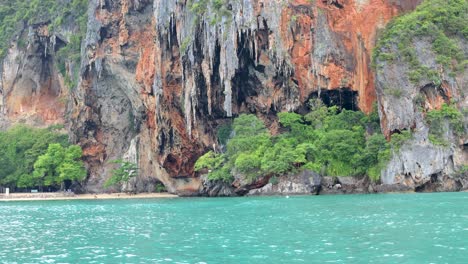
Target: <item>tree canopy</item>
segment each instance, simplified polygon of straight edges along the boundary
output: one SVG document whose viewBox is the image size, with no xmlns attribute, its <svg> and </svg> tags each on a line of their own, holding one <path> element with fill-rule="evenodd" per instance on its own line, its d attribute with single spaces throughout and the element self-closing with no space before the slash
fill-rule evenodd
<svg viewBox="0 0 468 264">
<path fill-rule="evenodd" d="M 233 121 L 231 134 L 226 144 L 226 151 L 222 153 L 215 153 L 211 151 L 199 158 L 195 165 L 195 171 L 208 170 L 208 179 L 215 180 L 232 181 L 235 174 L 239 173 L 249 181 L 263 175 L 283 175 L 303 169 L 309 169 L 332 176 L 349 176 L 368 175 L 376 181 L 380 176 L 380 170 L 390 157 L 391 147 L 397 147 L 387 143 L 385 138 L 380 132 L 377 113 L 366 115 L 362 112 L 324 106 L 320 101 L 312 101 L 310 105 L 311 111 L 305 115 L 288 112 L 278 113 L 278 119 L 285 132 L 274 136 L 270 135 L 263 122 L 254 115 L 242 114 Z"/>
<path fill-rule="evenodd" d="M 37 161 L 34 164 L 34 172 L 32 176 L 32 180 L 29 185 L 19 187 L 43 186 L 59 185 L 67 180 L 76 181 L 74 180 L 81 181 L 86 177 L 86 171 L 83 162 L 81 161 L 82 151 L 80 147 L 76 145 L 73 145 L 66 148 L 63 147 L 59 144 L 50 144 L 45 154 L 38 157 Z"/>
<path fill-rule="evenodd" d="M 138 176 L 138 165 L 132 162 L 121 160 L 115 160 L 111 162 L 119 165 L 118 166 L 118 167 L 112 171 L 112 174 L 110 178 L 105 182 L 104 187 L 108 187 L 116 185 L 119 185 L 127 183 L 130 179 Z"/>
<path fill-rule="evenodd" d="M 18 125 L 0 133 L 0 167 L 0 185 L 6 186 L 12 188 L 18 187 L 23 188 L 46 186 L 56 186 L 61 184 L 65 180 L 80 180 L 87 175 L 81 160 L 82 152 L 80 146 L 69 146 L 68 138 L 65 134 L 59 133 L 60 126 L 53 126 L 46 129 L 41 129 L 33 128 L 22 125 Z"/>
</svg>

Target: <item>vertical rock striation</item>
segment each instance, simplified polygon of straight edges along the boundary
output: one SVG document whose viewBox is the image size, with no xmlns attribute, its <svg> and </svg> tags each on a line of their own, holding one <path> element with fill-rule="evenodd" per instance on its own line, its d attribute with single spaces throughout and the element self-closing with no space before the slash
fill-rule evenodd
<svg viewBox="0 0 468 264">
<path fill-rule="evenodd" d="M 438 81 L 425 77 L 417 81 L 411 80 L 408 73 L 411 71 L 409 63 L 403 60 L 393 61 L 377 61 L 378 66 L 376 88 L 379 104 L 379 112 L 381 119 L 382 130 L 389 138 L 393 134 L 411 130 L 412 137 L 405 145 L 395 152 L 387 167 L 382 173 L 382 183 L 387 184 L 400 184 L 412 187 L 418 187 L 439 178 L 452 175 L 461 167 L 466 164 L 468 157 L 467 141 L 468 119 L 466 112 L 468 108 L 468 88 L 466 84 L 468 80 L 468 71 L 466 67 L 461 71 L 455 74 L 450 74 L 435 61 L 437 56 L 432 49 L 432 41 L 428 38 L 418 38 L 413 44 L 416 56 L 423 67 L 430 71 L 438 72 Z M 425 117 L 430 110 L 440 109 L 443 103 L 451 104 L 459 110 L 463 115 L 461 122 L 462 130 L 457 132 L 450 126 L 448 119 L 444 124 L 440 124 L 445 132 L 436 139 L 446 143 L 442 145 L 434 144 L 430 139 L 430 127 Z M 466 39 L 457 40 L 460 47 L 465 47 L 464 57 L 467 57 L 466 47 L 468 46 Z M 393 52 L 396 52 L 396 47 L 393 47 Z"/>
<path fill-rule="evenodd" d="M 52 29 L 54 20 L 42 17 L 30 25 L 21 23 L 0 66 L 0 130 L 18 122 L 40 127 L 67 122 L 72 141 L 82 146 L 90 174 L 86 186 L 88 192 L 100 192 L 114 165 L 108 161 L 122 158 L 139 164 L 141 174 L 124 188 L 130 191 L 152 191 L 160 181 L 169 191 L 183 194 L 232 195 L 232 185 L 205 182 L 193 170 L 195 160 L 209 149 L 218 150 L 217 129 L 241 113 L 254 113 L 263 119 L 274 133 L 277 129 L 276 113 L 280 111 L 304 111 L 309 98 L 320 97 L 328 104 L 338 104 L 346 108 L 370 112 L 377 100 L 383 133 L 390 139 L 393 134 L 411 130 L 412 138 L 395 153 L 382 173 L 382 183 L 399 184 L 407 188 L 429 188 L 426 183 L 447 179 L 468 160 L 466 131 L 468 127 L 467 73 L 465 68 L 455 74 L 442 69 L 432 48 L 431 37 L 417 37 L 410 42 L 421 68 L 437 74 L 437 80 L 426 76 L 415 82 L 409 75 L 412 65 L 404 60 L 375 60 L 376 71 L 371 66 L 371 56 L 377 37 L 391 19 L 402 12 L 413 10 L 422 0 L 226 0 L 220 5 L 206 1 L 170 0 L 89 0 L 87 31 L 81 50 L 81 66 L 76 65 L 76 58 L 60 58 L 60 50 L 73 42 L 73 36 L 78 30 L 76 15 L 70 16 L 57 28 Z M 449 144 L 437 145 L 430 141 L 430 127 L 425 117 L 430 110 L 441 108 L 443 103 L 451 103 L 463 113 L 464 133 L 455 133 L 449 123 L 443 124 L 445 133 L 440 138 Z M 466 59 L 466 37 L 455 40 Z M 67 88 L 76 71 L 80 67 L 77 87 Z M 398 52 L 394 45 L 383 52 L 389 54 Z"/>
<path fill-rule="evenodd" d="M 276 122 L 271 118 L 277 111 L 298 110 L 312 97 L 320 96 L 329 91 L 349 91 L 353 96 L 353 106 L 369 113 L 376 98 L 373 76 L 370 66 L 370 55 L 377 33 L 394 16 L 400 12 L 412 9 L 420 1 L 412 0 L 401 1 L 353 0 L 343 1 L 273 0 L 269 1 L 253 0 L 228 1 L 221 7 L 207 5 L 206 10 L 197 10 L 184 0 L 165 1 L 135 0 L 90 0 L 88 30 L 83 49 L 80 84 L 72 94 L 72 104 L 70 112 L 72 140 L 82 145 L 90 172 L 87 191 L 100 191 L 112 167 L 109 160 L 125 157 L 137 160 L 140 167 L 140 175 L 134 187 L 139 191 L 152 189 L 157 181 L 162 181 L 169 191 L 185 194 L 197 193 L 201 187 L 201 181 L 193 171 L 193 165 L 197 158 L 208 149 L 217 149 L 216 128 L 232 117 L 244 112 L 256 113 L 270 124 Z"/>
<path fill-rule="evenodd" d="M 6 56 L 0 63 L 0 130 L 16 123 L 24 123 L 34 126 L 45 126 L 64 122 L 65 102 L 68 95 L 68 90 L 64 84 L 63 78 L 56 68 L 55 52 L 60 45 L 64 45 L 64 41 L 55 35 L 49 32 L 47 23 L 41 23 L 22 28 L 15 39 L 11 44 Z"/>
</svg>

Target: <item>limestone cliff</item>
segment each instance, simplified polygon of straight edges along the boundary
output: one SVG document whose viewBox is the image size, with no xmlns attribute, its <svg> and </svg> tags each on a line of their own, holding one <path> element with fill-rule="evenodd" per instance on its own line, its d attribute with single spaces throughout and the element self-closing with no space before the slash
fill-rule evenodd
<svg viewBox="0 0 468 264">
<path fill-rule="evenodd" d="M 334 104 L 346 104 L 345 107 L 370 111 L 376 99 L 374 79 L 370 65 L 370 55 L 378 33 L 392 17 L 403 11 L 410 10 L 420 1 L 308 1 L 304 0 L 284 1 L 275 0 L 269 1 L 252 0 L 230 1 L 217 9 L 209 5 L 207 10 L 197 10 L 186 1 L 140 1 L 120 0 L 103 1 L 91 0 L 89 10 L 88 32 L 84 46 L 81 81 L 73 96 L 73 106 L 71 115 L 73 140 L 83 146 L 90 169 L 88 191 L 98 191 L 109 173 L 108 161 L 124 155 L 139 163 L 141 171 L 136 184 L 138 190 L 149 190 L 155 182 L 162 181 L 171 192 L 196 193 L 202 184 L 193 170 L 194 161 L 208 149 L 217 148 L 216 128 L 241 112 L 251 112 L 263 117 L 273 131 L 277 125 L 272 117 L 277 111 L 300 110 L 308 99 L 319 96 Z"/>
<path fill-rule="evenodd" d="M 412 142 L 395 154 L 382 176 L 383 183 L 403 183 L 407 177 L 422 179 L 418 184 L 442 172 L 448 174 L 466 159 L 466 138 L 448 149 L 427 144 L 427 128 L 422 118 L 423 114 L 413 103 L 415 96 L 423 91 L 429 109 L 440 107 L 442 101 L 458 98 L 460 110 L 467 107 L 466 98 L 459 91 L 465 87 L 467 73 L 445 78 L 435 93 L 426 79 L 415 85 L 405 77 L 406 65 L 382 63 L 383 70 L 376 72 L 371 66 L 371 55 L 378 36 L 390 20 L 397 15 L 414 9 L 421 0 L 247 0 L 225 1 L 220 6 L 207 4 L 193 5 L 193 0 L 89 0 L 87 32 L 82 45 L 79 83 L 70 91 L 67 118 L 72 142 L 82 145 L 89 171 L 86 188 L 91 192 L 101 192 L 113 166 L 108 162 L 122 157 L 140 164 L 140 174 L 130 187 L 138 191 L 152 191 L 158 182 L 162 182 L 169 191 L 181 194 L 195 194 L 219 188 L 227 195 L 231 192 L 225 186 L 215 187 L 203 182 L 193 169 L 196 159 L 207 150 L 220 148 L 216 135 L 218 128 L 240 113 L 254 113 L 262 118 L 274 134 L 279 127 L 274 116 L 279 111 L 306 111 L 305 104 L 311 98 L 320 97 L 325 103 L 370 112 L 374 103 L 378 100 L 383 132 L 388 136 L 408 128 L 416 132 Z M 55 123 L 64 120 L 65 106 L 61 98 L 68 94 L 62 79 L 53 66 L 55 35 L 50 35 L 38 25 L 28 30 L 32 39 L 27 48 L 21 48 L 14 42 L 3 64 L 0 86 L 0 119 L 10 123 L 24 118 L 29 122 L 38 118 L 44 123 Z M 383 87 L 397 84 L 406 92 L 398 100 Z M 419 54 L 431 68 L 431 59 L 422 42 L 417 45 Z"/>
<path fill-rule="evenodd" d="M 440 8 L 440 3 L 434 1 L 431 7 L 429 2 L 422 4 L 412 15 L 406 16 L 402 22 L 408 24 L 407 29 L 402 29 L 413 33 L 408 37 L 392 35 L 393 41 L 383 41 L 386 45 L 377 47 L 376 67 L 376 90 L 379 103 L 382 131 L 390 138 L 392 134 L 410 130 L 413 136 L 401 149 L 395 152 L 387 167 L 382 174 L 382 182 L 386 184 L 400 184 L 415 188 L 422 188 L 426 183 L 448 181 L 449 176 L 455 174 L 460 167 L 467 164 L 468 158 L 467 146 L 468 140 L 468 101 L 467 92 L 468 70 L 464 64 L 468 55 L 466 33 L 461 33 L 454 26 L 456 21 L 451 21 L 434 26 L 431 31 L 426 33 L 423 29 L 411 29 L 413 25 L 422 20 L 427 24 L 431 24 L 430 16 L 420 15 L 428 10 Z M 447 120 L 438 124 L 436 128 L 430 128 L 430 122 L 427 118 L 431 111 L 441 108 L 443 104 L 449 104 L 463 116 L 457 122 L 458 130 Z M 450 13 L 457 14 L 458 10 L 467 7 L 466 2 L 458 1 L 442 7 Z M 384 57 L 389 54 L 398 55 L 398 59 L 393 59 L 394 55 Z M 431 130 L 438 129 L 440 133 L 436 134 Z M 466 13 L 460 17 L 466 21 Z M 456 30 L 447 30 L 451 26 Z M 398 43 L 404 43 L 405 49 Z M 445 41 L 440 41 L 443 36 Z M 454 52 L 450 53 L 452 48 Z"/>
<path fill-rule="evenodd" d="M 43 126 L 62 123 L 64 122 L 65 105 L 68 94 L 68 89 L 64 86 L 63 77 L 59 73 L 55 65 L 55 52 L 59 45 L 63 45 L 63 41 L 50 33 L 46 24 L 36 24 L 21 29 L 16 38 L 11 44 L 6 56 L 0 64 L 0 128 L 4 128 L 16 123 L 24 123 L 35 126 Z"/>
</svg>

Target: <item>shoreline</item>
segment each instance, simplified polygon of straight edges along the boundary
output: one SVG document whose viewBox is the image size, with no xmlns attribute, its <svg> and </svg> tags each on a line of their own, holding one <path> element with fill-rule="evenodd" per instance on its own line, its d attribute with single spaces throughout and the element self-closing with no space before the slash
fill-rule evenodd
<svg viewBox="0 0 468 264">
<path fill-rule="evenodd" d="M 72 200 L 102 200 L 125 199 L 148 199 L 165 198 L 163 199 L 172 198 L 178 198 L 179 196 L 173 194 L 167 193 L 149 193 L 129 194 L 125 193 L 95 194 L 83 194 L 51 193 L 12 193 L 8 196 L 4 195 L 5 194 L 0 194 L 0 202 L 32 201 L 49 201 Z"/>
<path fill-rule="evenodd" d="M 59 192 L 57 193 L 11 193 L 8 197 L 4 194 L 0 194 L 0 204 L 3 202 L 38 201 L 57 201 L 80 200 L 113 200 L 142 199 L 163 199 L 187 197 L 187 196 L 180 196 L 168 193 L 140 193 L 136 194 L 120 193 L 83 194 L 68 194 Z M 419 193 L 412 191 L 382 191 L 384 192 L 366 193 L 324 193 L 319 196 L 342 195 L 365 194 L 404 194 Z M 274 194 L 270 193 L 271 194 L 247 195 L 243 197 L 263 197 L 272 196 L 270 197 L 279 196 L 316 196 L 316 194 L 302 194 L 296 193 L 284 194 L 278 193 Z M 461 190 L 457 192 L 468 192 L 468 190 Z M 429 193 L 441 193 L 439 192 L 426 192 Z M 198 197 L 196 196 L 188 196 L 190 197 Z M 232 196 L 235 197 L 242 197 L 240 196 Z"/>
</svg>

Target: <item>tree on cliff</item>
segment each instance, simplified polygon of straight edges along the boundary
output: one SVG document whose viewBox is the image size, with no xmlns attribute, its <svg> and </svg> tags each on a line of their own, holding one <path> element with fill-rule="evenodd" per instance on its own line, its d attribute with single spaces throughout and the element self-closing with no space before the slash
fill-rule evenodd
<svg viewBox="0 0 468 264">
<path fill-rule="evenodd" d="M 202 173 L 207 173 L 208 179 L 231 182 L 235 174 L 240 174 L 247 180 L 252 181 L 261 176 L 280 176 L 303 169 L 313 170 L 329 176 L 352 176 L 369 175 L 373 180 L 378 180 L 380 171 L 384 163 L 389 159 L 390 147 L 381 133 L 377 130 L 379 121 L 374 114 L 367 116 L 362 112 L 343 109 L 334 106 L 328 107 L 319 102 L 313 101 L 311 105 L 311 112 L 304 116 L 296 113 L 284 112 L 277 114 L 283 132 L 276 135 L 270 135 L 263 122 L 254 115 L 242 114 L 234 120 L 225 153 L 219 153 L 209 152 L 199 158 L 195 165 L 195 170 Z M 369 129 L 374 134 L 368 134 Z"/>
<path fill-rule="evenodd" d="M 137 164 L 128 161 L 120 160 L 114 160 L 116 161 L 112 161 L 112 163 L 119 164 L 118 168 L 117 168 L 112 171 L 112 176 L 105 182 L 104 187 L 109 187 L 115 185 L 119 185 L 127 183 L 131 180 L 130 179 L 138 176 L 138 168 Z"/>
</svg>

